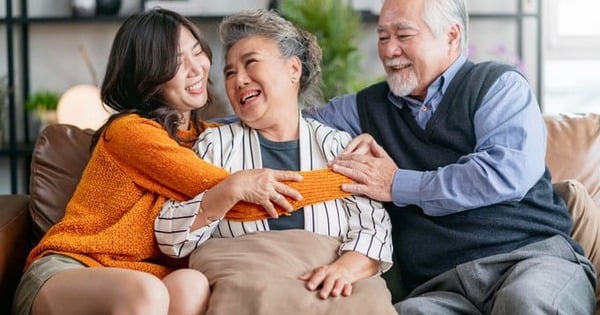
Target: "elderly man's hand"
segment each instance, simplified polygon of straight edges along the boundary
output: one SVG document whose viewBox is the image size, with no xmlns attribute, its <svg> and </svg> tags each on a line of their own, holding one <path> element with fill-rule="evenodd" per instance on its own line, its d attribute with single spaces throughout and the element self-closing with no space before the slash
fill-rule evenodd
<svg viewBox="0 0 600 315">
<path fill-rule="evenodd" d="M 347 145 L 343 153 L 344 154 L 352 154 L 350 153 L 368 155 L 374 156 L 371 150 L 371 146 L 373 142 L 375 142 L 374 138 L 368 133 L 363 133 L 353 138 L 351 142 Z"/>
<path fill-rule="evenodd" d="M 392 201 L 392 197 L 391 192 L 394 175 L 398 167 L 381 146 L 374 140 L 369 142 L 370 155 L 355 153 L 344 153 L 335 160 L 330 163 L 330 167 L 336 172 L 346 176 L 352 179 L 355 183 L 342 185 L 343 190 L 350 193 L 364 195 L 372 199 L 378 200 L 383 202 Z"/>
</svg>

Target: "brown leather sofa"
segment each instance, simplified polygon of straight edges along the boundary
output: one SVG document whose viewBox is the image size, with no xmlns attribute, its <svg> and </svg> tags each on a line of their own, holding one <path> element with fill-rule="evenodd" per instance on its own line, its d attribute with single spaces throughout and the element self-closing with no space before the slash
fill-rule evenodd
<svg viewBox="0 0 600 315">
<path fill-rule="evenodd" d="M 51 225 L 61 218 L 66 204 L 74 190 L 83 169 L 89 157 L 89 146 L 92 132 L 67 125 L 51 125 L 44 130 L 36 142 L 32 155 L 30 187 L 30 195 L 0 195 L 0 314 L 9 314 L 15 288 L 19 280 L 27 253 Z M 588 114 L 586 115 L 566 115 L 544 116 L 548 131 L 547 162 L 553 176 L 553 183 L 573 178 L 578 182 L 563 182 L 563 185 L 555 185 L 558 191 L 564 195 L 571 206 L 580 210 L 574 216 L 582 216 L 582 220 L 577 219 L 573 232 L 574 236 L 583 243 L 589 257 L 599 266 L 600 262 L 600 255 L 595 256 L 595 249 L 590 248 L 599 240 L 600 213 L 596 214 L 600 205 L 600 114 Z M 568 191 L 577 191 L 581 194 L 575 198 Z"/>
</svg>

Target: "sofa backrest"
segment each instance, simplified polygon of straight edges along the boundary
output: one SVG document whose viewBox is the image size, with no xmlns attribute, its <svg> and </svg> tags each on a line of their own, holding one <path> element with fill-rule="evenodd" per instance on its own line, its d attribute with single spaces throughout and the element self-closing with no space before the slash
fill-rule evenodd
<svg viewBox="0 0 600 315">
<path fill-rule="evenodd" d="M 30 206 L 29 210 L 33 221 L 34 241 L 38 241 L 52 225 L 62 218 L 65 207 L 73 193 L 90 156 L 90 147 L 93 131 L 88 129 L 83 130 L 71 125 L 61 124 L 53 124 L 46 127 L 38 137 L 32 153 L 30 187 Z"/>
<path fill-rule="evenodd" d="M 47 126 L 41 133 L 34 147 L 31 166 L 30 193 L 31 198 L 30 209 L 36 241 L 46 232 L 48 228 L 62 218 L 66 204 L 72 195 L 88 160 L 90 156 L 90 144 L 93 130 L 82 130 L 74 126 L 61 124 Z M 600 205 L 600 114 L 588 114 L 586 115 L 545 115 L 544 119 L 548 130 L 548 141 L 546 161 L 553 177 L 553 182 L 569 179 L 576 179 L 582 183 L 598 205 Z"/>
<path fill-rule="evenodd" d="M 546 155 L 546 163 L 551 173 L 553 182 L 570 179 L 574 179 L 582 183 L 596 204 L 600 206 L 600 114 L 567 114 L 545 115 L 544 119 L 548 133 Z"/>
</svg>

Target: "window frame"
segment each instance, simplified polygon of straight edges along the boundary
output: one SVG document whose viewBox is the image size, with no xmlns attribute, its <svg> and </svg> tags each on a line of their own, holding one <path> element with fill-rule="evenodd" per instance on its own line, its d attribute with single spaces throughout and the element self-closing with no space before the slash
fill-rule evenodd
<svg viewBox="0 0 600 315">
<path fill-rule="evenodd" d="M 600 52 L 600 33 L 597 35 L 564 35 L 559 32 L 559 13 L 560 2 L 570 0 L 556 0 L 544 2 L 543 26 L 546 45 L 545 51 L 547 59 L 565 59 L 569 58 L 582 59 L 597 59 Z"/>
</svg>

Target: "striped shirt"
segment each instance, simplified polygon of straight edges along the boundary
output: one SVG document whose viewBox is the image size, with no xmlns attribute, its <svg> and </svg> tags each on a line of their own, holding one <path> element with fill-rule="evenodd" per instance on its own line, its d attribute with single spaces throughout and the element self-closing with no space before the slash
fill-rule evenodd
<svg viewBox="0 0 600 315">
<path fill-rule="evenodd" d="M 333 200 L 304 207 L 304 229 L 316 233 L 337 237 L 342 243 L 339 251 L 355 251 L 381 262 L 380 268 L 383 272 L 391 266 L 392 260 L 391 225 L 389 217 L 381 203 L 361 196 L 351 196 L 346 198 Z M 222 219 L 193 231 L 190 228 L 198 212 L 203 196 L 202 192 L 191 200 L 180 202 L 170 200 L 165 203 L 155 225 L 155 234 L 162 252 L 173 257 L 185 257 L 206 240 L 212 237 L 235 237 L 250 233 L 269 230 L 268 219 L 246 222 L 239 222 Z M 262 168 L 262 164 L 258 132 L 239 122 L 209 129 L 202 133 L 193 149 L 202 158 L 231 172 L 246 169 Z M 349 134 L 328 127 L 312 119 L 302 118 L 300 122 L 300 170 L 309 170 L 327 168 L 327 162 L 339 155 L 352 138 Z"/>
</svg>

